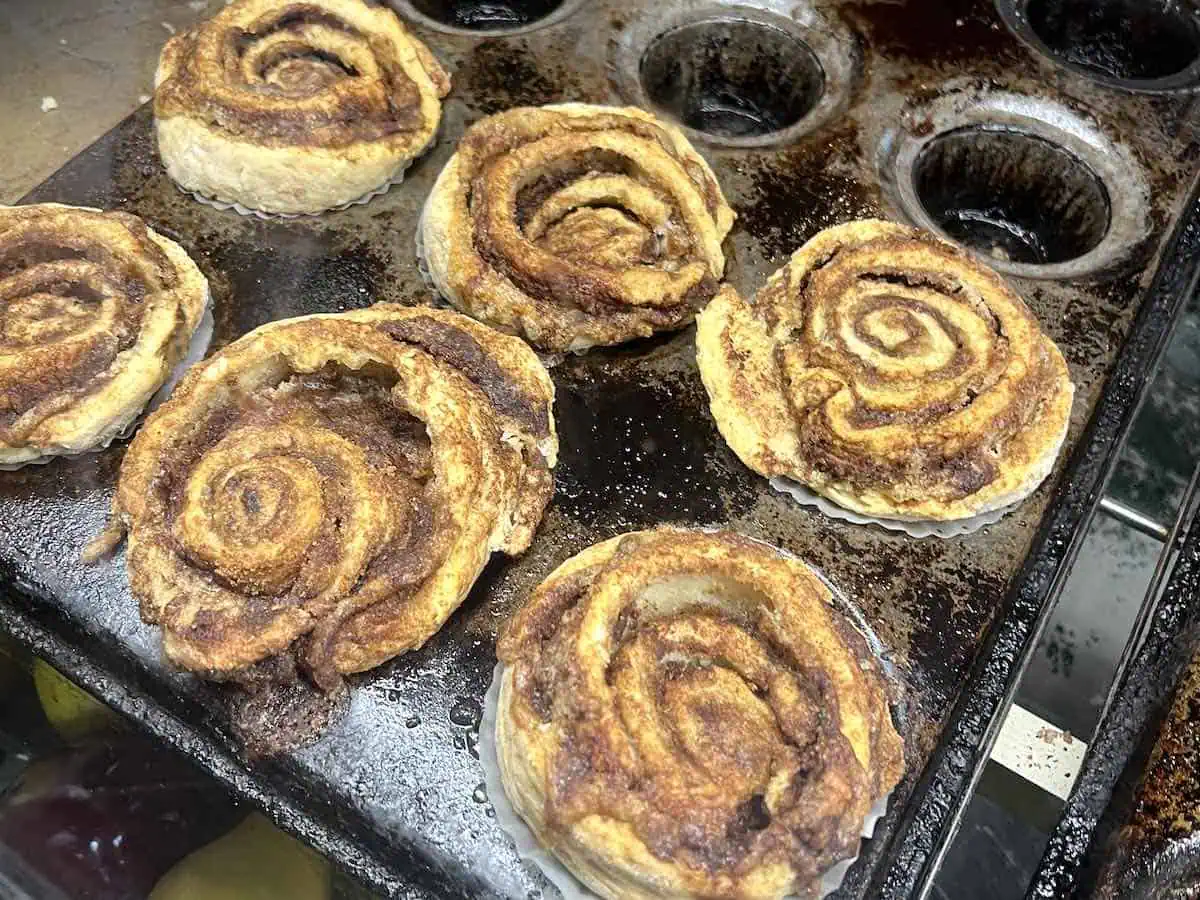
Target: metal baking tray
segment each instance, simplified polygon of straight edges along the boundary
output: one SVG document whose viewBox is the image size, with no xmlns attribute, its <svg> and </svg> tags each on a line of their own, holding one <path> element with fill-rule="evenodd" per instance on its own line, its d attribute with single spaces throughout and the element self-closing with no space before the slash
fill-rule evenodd
<svg viewBox="0 0 1200 900">
<path fill-rule="evenodd" d="M 729 279 L 749 294 L 801 243 L 823 226 L 873 213 L 928 224 L 933 213 L 996 236 L 1011 258 L 994 257 L 1064 351 L 1078 389 L 1067 447 L 1052 477 L 1016 513 L 969 537 L 925 540 L 828 519 L 777 494 L 732 457 L 712 422 L 694 362 L 693 330 L 564 360 L 553 366 L 562 449 L 555 497 L 531 550 L 519 560 L 493 560 L 462 607 L 427 646 L 355 680 L 348 712 L 315 746 L 266 762 L 243 763 L 214 689 L 162 664 L 156 632 L 140 623 L 120 558 L 91 568 L 79 564 L 79 552 L 105 522 L 123 447 L 0 475 L 0 627 L 210 771 L 381 894 L 400 897 L 541 897 L 546 884 L 521 866 L 486 801 L 476 747 L 480 704 L 493 668 L 496 630 L 532 587 L 571 553 L 618 532 L 663 523 L 728 526 L 781 545 L 811 561 L 854 601 L 890 650 L 903 681 L 907 774 L 838 897 L 911 897 L 928 888 L 1092 512 L 1161 341 L 1200 265 L 1200 218 L 1190 185 L 1198 149 L 1190 98 L 1168 77 L 1129 89 L 1057 59 L 1013 0 L 910 0 L 906 2 L 633 2 L 569 0 L 541 24 L 507 33 L 465 33 L 433 25 L 418 12 L 454 5 L 398 0 L 398 7 L 454 74 L 438 144 L 385 197 L 319 218 L 264 221 L 202 206 L 169 183 L 154 149 L 149 109 L 139 110 L 25 198 L 131 210 L 187 247 L 212 282 L 216 349 L 263 322 L 299 314 L 357 308 L 379 300 L 430 303 L 412 252 L 417 215 L 433 180 L 469 122 L 511 106 L 569 100 L 663 104 L 735 131 L 765 120 L 785 127 L 778 137 L 697 138 L 740 217 L 729 244 Z M 998 205 L 1024 203 L 1032 228 L 1000 234 L 971 188 L 991 183 Z M 739 97 L 721 91 L 707 64 L 742 84 Z M 1049 266 L 1021 264 L 1022 253 L 1048 255 Z"/>
<path fill-rule="evenodd" d="M 1200 780 L 1178 764 L 1187 754 L 1200 752 L 1195 721 L 1200 714 L 1200 550 L 1200 470 L 1196 468 L 1122 657 L 1093 741 L 1027 891 L 1028 900 L 1096 896 L 1148 900 L 1177 889 L 1175 896 L 1190 896 L 1200 882 L 1200 857 L 1194 840 L 1200 829 L 1192 811 L 1200 806 Z"/>
</svg>

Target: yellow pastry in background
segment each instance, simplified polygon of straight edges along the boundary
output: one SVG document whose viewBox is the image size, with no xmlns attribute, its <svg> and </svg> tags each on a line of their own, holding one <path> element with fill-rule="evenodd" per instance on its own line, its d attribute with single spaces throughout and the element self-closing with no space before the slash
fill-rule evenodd
<svg viewBox="0 0 1200 900">
<path fill-rule="evenodd" d="M 63 676 L 49 664 L 39 658 L 34 658 L 32 666 L 33 680 L 39 702 L 48 722 L 66 741 L 75 742 L 99 732 L 111 731 L 122 726 L 124 721 L 120 715 Z"/>
<path fill-rule="evenodd" d="M 329 861 L 278 829 L 259 813 L 253 813 L 227 834 L 181 860 L 155 885 L 148 900 L 321 900 L 328 900 L 332 895 Z"/>
</svg>

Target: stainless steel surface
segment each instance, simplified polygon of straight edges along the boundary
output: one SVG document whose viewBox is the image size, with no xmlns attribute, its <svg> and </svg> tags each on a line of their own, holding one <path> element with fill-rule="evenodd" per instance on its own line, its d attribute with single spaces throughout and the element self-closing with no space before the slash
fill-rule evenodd
<svg viewBox="0 0 1200 900">
<path fill-rule="evenodd" d="M 1151 517 L 1146 515 L 1110 496 L 1104 496 L 1100 502 L 1100 509 L 1107 513 L 1119 521 L 1133 528 L 1139 532 L 1160 541 L 1165 542 L 1169 534 L 1169 529 Z"/>
<path fill-rule="evenodd" d="M 18 0 L 5 0 L 0 6 L 0 135 L 5 150 L 0 169 L 0 203 L 12 203 L 140 105 L 153 90 L 153 75 L 159 50 L 169 34 L 217 11 L 225 0 Z"/>
</svg>

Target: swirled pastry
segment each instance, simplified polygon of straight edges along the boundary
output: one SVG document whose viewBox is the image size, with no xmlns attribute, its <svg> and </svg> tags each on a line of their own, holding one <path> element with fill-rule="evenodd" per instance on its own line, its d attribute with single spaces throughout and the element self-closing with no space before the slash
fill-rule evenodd
<svg viewBox="0 0 1200 900">
<path fill-rule="evenodd" d="M 314 213 L 346 204 L 387 185 L 432 142 L 441 117 L 441 98 L 449 92 L 449 78 L 425 45 L 411 35 L 390 8 L 369 6 L 361 0 L 236 0 L 211 19 L 169 39 L 159 59 L 154 106 L 159 150 L 170 177 L 184 188 L 215 200 L 280 214 Z"/>
<path fill-rule="evenodd" d="M 105 444 L 133 421 L 183 357 L 208 301 L 207 281 L 184 250 L 133 215 L 52 204 L 0 208 L 0 464 L 17 465 L 56 455 L 75 453 Z"/>
<path fill-rule="evenodd" d="M 733 534 L 663 529 L 629 534 L 593 546 L 564 563 L 534 593 L 510 623 L 497 648 L 503 668 L 496 724 L 497 756 L 506 793 L 535 834 L 588 887 L 605 898 L 778 898 L 810 888 L 835 861 L 855 855 L 866 814 L 898 781 L 903 771 L 903 745 L 893 726 L 882 676 L 865 640 L 831 605 L 828 588 L 805 564 L 756 541 Z"/>
<path fill-rule="evenodd" d="M 515 108 L 472 125 L 439 177 L 425 207 L 420 233 L 429 272 L 438 290 L 459 309 L 547 350 L 581 350 L 598 345 L 610 345 L 685 326 L 715 293 L 726 266 L 721 245 L 735 219 L 711 170 L 679 130 L 640 110 L 573 103 L 535 108 Z"/>
<path fill-rule="evenodd" d="M 118 522 L 128 532 L 127 570 L 144 619 L 162 627 L 167 658 L 188 669 L 229 677 L 286 651 L 300 657 L 320 686 L 336 686 L 338 674 L 362 671 L 424 643 L 459 605 L 493 551 L 517 554 L 527 547 L 550 495 L 557 443 L 552 416 L 553 385 L 536 356 L 524 343 L 449 311 L 382 305 L 353 313 L 313 316 L 267 324 L 232 344 L 189 373 L 171 399 L 150 417 L 124 458 L 115 505 Z"/>
<path fill-rule="evenodd" d="M 1063 356 L 1004 280 L 962 249 L 915 229 L 868 219 L 826 229 L 802 247 L 749 304 L 729 290 L 713 301 L 698 322 L 698 362 L 722 436 L 747 466 L 764 475 L 791 477 L 850 510 L 883 518 L 959 520 L 1006 506 L 1029 495 L 1050 472 L 1067 431 L 1074 389 Z"/>
</svg>

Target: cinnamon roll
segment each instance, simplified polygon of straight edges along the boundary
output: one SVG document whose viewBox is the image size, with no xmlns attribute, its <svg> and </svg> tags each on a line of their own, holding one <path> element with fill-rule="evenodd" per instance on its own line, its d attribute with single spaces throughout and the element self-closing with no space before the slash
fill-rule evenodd
<svg viewBox="0 0 1200 900">
<path fill-rule="evenodd" d="M 133 215 L 52 204 L 0 208 L 0 465 L 13 466 L 105 445 L 133 421 L 183 357 L 208 303 L 208 282 L 184 250 Z"/>
<path fill-rule="evenodd" d="M 157 72 L 154 105 L 159 150 L 170 177 L 185 189 L 218 201 L 278 214 L 314 213 L 347 204 L 389 184 L 432 142 L 440 121 L 442 99 L 450 89 L 449 78 L 426 46 L 411 35 L 390 8 L 369 6 L 361 0 L 236 0 L 211 19 L 171 38 L 162 51 Z"/>
<path fill-rule="evenodd" d="M 558 445 L 552 417 L 553 383 L 528 346 L 450 311 L 380 305 L 367 310 L 278 321 L 248 334 L 190 372 L 170 400 L 149 418 L 123 460 L 115 503 L 116 524 L 127 533 L 127 569 L 144 619 L 163 628 L 165 654 L 177 665 L 217 677 L 232 677 L 279 655 L 299 660 L 319 686 L 334 687 L 340 674 L 365 670 L 424 643 L 460 604 L 494 550 L 517 555 L 528 546 L 550 495 Z"/>
<path fill-rule="evenodd" d="M 864 639 L 830 603 L 830 590 L 808 566 L 764 544 L 734 534 L 664 529 L 623 535 L 587 549 L 558 567 L 513 618 L 498 645 L 502 672 L 496 723 L 497 756 L 506 794 L 533 832 L 586 886 L 605 898 L 780 897 L 814 888 L 825 870 L 856 853 L 865 816 L 897 783 L 903 771 L 903 743 L 893 727 L 883 676 Z"/>
<path fill-rule="evenodd" d="M 516 108 L 485 119 L 471 127 L 437 181 L 425 208 L 420 234 L 429 273 L 439 292 L 459 309 L 547 350 L 564 351 L 614 344 L 685 326 L 716 291 L 725 266 L 722 244 L 735 219 L 711 170 L 679 130 L 638 109 L 569 103 L 538 108 Z"/>
<path fill-rule="evenodd" d="M 745 464 L 762 475 L 791 477 L 849 510 L 880 518 L 944 520 L 962 519 L 1007 506 L 1029 495 L 1051 471 L 1068 427 L 1074 389 L 1062 354 L 1004 280 L 963 250 L 916 229 L 869 219 L 826 229 L 802 247 L 749 304 L 729 289 L 713 301 L 698 320 L 698 363 L 721 434 Z"/>
</svg>

